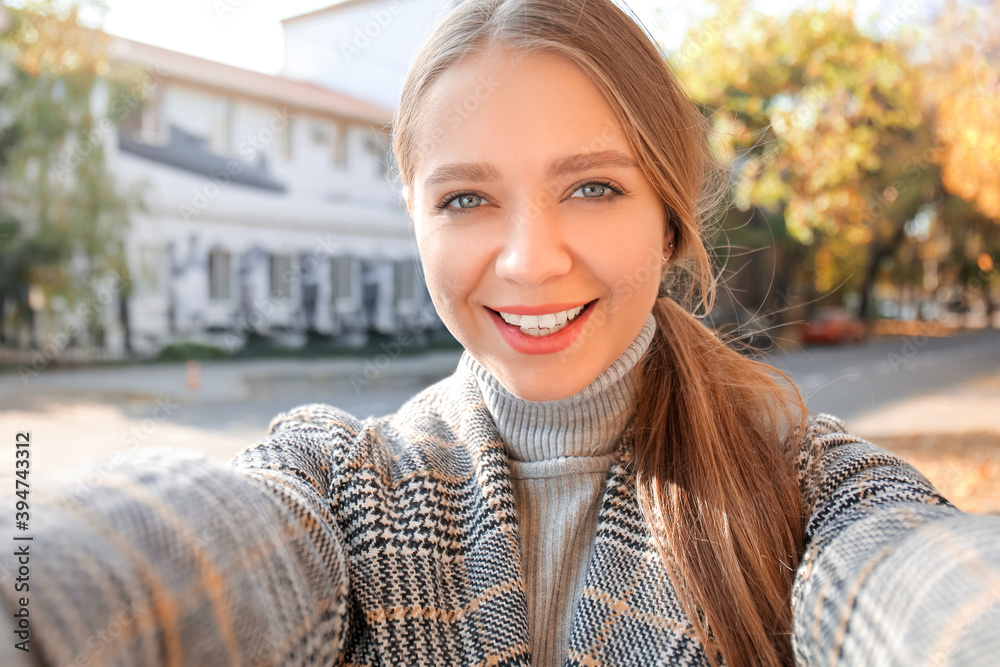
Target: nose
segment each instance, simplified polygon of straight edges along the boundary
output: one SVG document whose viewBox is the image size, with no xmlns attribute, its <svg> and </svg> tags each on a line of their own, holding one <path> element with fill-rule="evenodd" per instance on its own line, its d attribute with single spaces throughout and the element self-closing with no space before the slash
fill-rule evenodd
<svg viewBox="0 0 1000 667">
<path fill-rule="evenodd" d="M 507 234 L 497 259 L 497 273 L 500 278 L 513 281 L 526 286 L 537 286 L 554 277 L 566 274 L 572 266 L 572 259 L 557 216 L 552 212 L 528 205 L 507 221 Z"/>
</svg>

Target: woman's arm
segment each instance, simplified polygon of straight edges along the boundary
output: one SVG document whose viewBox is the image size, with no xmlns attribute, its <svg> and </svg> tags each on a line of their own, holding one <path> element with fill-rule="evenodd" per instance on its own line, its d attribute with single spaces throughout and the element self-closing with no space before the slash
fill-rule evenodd
<svg viewBox="0 0 1000 667">
<path fill-rule="evenodd" d="M 273 421 L 270 436 L 227 466 L 199 456 L 159 451 L 137 453 L 78 471 L 58 493 L 32 493 L 31 542 L 21 542 L 30 549 L 30 589 L 17 593 L 9 577 L 2 589 L 5 620 L 15 619 L 0 649 L 0 664 L 77 665 L 285 665 L 330 664 L 338 653 L 346 631 L 347 567 L 327 499 L 332 451 L 344 447 L 341 433 L 307 423 L 304 408 Z M 17 612 L 27 598 L 30 654 L 16 648 Z"/>
<path fill-rule="evenodd" d="M 797 573 L 793 594 L 795 652 L 800 665 L 994 665 L 1000 652 L 1000 518 L 963 514 L 940 496 L 921 474 L 893 454 L 847 434 L 840 422 L 825 415 L 818 417 L 804 450 L 801 468 L 806 505 L 811 509 L 805 533 L 805 553 Z"/>
</svg>

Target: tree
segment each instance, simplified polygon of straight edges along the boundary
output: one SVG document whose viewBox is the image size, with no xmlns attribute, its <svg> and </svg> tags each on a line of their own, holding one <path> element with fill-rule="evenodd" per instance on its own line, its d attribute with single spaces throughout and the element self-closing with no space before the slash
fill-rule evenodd
<svg viewBox="0 0 1000 667">
<path fill-rule="evenodd" d="M 718 15 L 693 29 L 674 61 L 693 98 L 703 104 L 713 123 L 719 153 L 733 168 L 732 199 L 739 210 L 762 208 L 769 219 L 781 222 L 788 239 L 799 244 L 787 256 L 801 259 L 813 288 L 822 295 L 843 284 L 862 293 L 861 315 L 868 315 L 866 301 L 883 258 L 892 252 L 903 233 L 903 226 L 934 193 L 936 167 L 933 158 L 933 138 L 925 126 L 920 100 L 920 76 L 894 42 L 878 40 L 859 31 L 850 8 L 833 8 L 827 11 L 800 10 L 783 19 L 755 12 L 746 2 L 720 2 Z"/>
<path fill-rule="evenodd" d="M 7 29 L 0 33 L 0 190 L 4 194 L 0 214 L 0 307 L 10 297 L 15 304 L 14 322 L 23 326 L 32 323 L 27 288 L 35 286 L 51 305 L 53 296 L 65 299 L 71 312 L 85 304 L 95 305 L 97 283 L 116 272 L 122 277 L 118 299 L 127 299 L 130 283 L 125 273 L 124 242 L 130 211 L 141 202 L 137 192 L 121 193 L 105 162 L 104 141 L 115 128 L 106 110 L 97 109 L 95 92 L 103 85 L 108 91 L 134 84 L 135 71 L 112 72 L 106 57 L 109 35 L 80 23 L 81 9 L 99 8 L 95 3 L 68 4 L 47 0 L 29 2 L 19 9 L 7 8 Z M 99 339 L 101 322 L 92 309 L 83 329 Z M 0 340 L 3 336 L 4 314 L 0 311 Z"/>
<path fill-rule="evenodd" d="M 947 259 L 957 289 L 961 292 L 971 288 L 985 298 L 990 316 L 1000 305 L 995 292 L 1000 285 L 1000 272 L 996 265 L 1000 255 L 1000 0 L 977 3 L 947 2 L 913 46 L 914 56 L 926 73 L 928 103 L 936 108 L 936 133 L 943 188 L 963 201 L 947 201 L 945 209 L 952 241 Z"/>
<path fill-rule="evenodd" d="M 937 109 L 937 135 L 941 145 L 940 157 L 943 181 L 949 191 L 972 203 L 987 217 L 1000 223 L 1000 2 L 960 4 L 952 0 L 943 6 L 934 25 L 927 31 L 932 41 L 924 49 L 926 55 L 922 64 L 928 73 L 930 95 Z"/>
</svg>

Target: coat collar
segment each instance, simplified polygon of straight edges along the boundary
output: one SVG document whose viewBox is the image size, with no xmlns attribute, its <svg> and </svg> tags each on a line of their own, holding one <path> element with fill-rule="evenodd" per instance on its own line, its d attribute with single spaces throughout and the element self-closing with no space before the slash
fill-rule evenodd
<svg viewBox="0 0 1000 667">
<path fill-rule="evenodd" d="M 629 448 L 620 445 L 603 497 L 597 524 L 595 550 L 587 572 L 586 583 L 576 607 L 570 635 L 566 665 L 627 665 L 708 663 L 701 646 L 669 580 L 636 501 L 634 467 Z M 481 490 L 484 502 L 476 522 L 492 529 L 502 550 L 489 569 L 490 588 L 512 580 L 511 591 L 516 604 L 507 634 L 518 644 L 528 644 L 527 611 L 521 567 L 520 540 L 513 492 L 504 442 L 484 401 L 473 375 L 459 371 L 451 380 L 452 395 L 447 392 L 439 405 L 458 440 L 466 449 L 471 460 L 474 483 Z"/>
</svg>

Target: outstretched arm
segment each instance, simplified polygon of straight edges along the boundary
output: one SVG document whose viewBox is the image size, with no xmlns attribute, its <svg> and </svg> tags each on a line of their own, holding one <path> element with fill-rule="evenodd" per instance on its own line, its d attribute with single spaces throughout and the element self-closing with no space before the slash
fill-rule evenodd
<svg viewBox="0 0 1000 667">
<path fill-rule="evenodd" d="M 793 594 L 794 643 L 798 663 L 811 665 L 994 665 L 1000 650 L 1000 518 L 963 514 L 940 496 L 921 474 L 894 455 L 846 433 L 840 421 L 820 415 L 803 452 L 802 475 L 806 506 L 812 508 L 805 534 L 805 554 L 797 573 Z"/>
<path fill-rule="evenodd" d="M 6 626 L 25 597 L 30 623 L 29 654 L 16 648 L 15 628 L 9 628 L 0 650 L 0 665 L 295 665 L 330 664 L 339 651 L 346 630 L 347 566 L 328 507 L 330 433 L 292 418 L 274 421 L 269 438 L 243 453 L 229 466 L 195 455 L 151 450 L 78 471 L 58 493 L 33 493 L 30 551 L 30 590 L 16 593 L 10 578 L 1 590 Z"/>
</svg>

